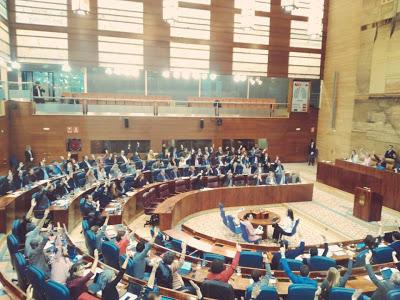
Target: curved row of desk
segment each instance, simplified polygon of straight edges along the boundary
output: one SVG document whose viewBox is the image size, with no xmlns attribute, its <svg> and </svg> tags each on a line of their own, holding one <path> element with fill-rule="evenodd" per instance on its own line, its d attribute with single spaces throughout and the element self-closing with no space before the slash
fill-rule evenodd
<svg viewBox="0 0 400 300">
<path fill-rule="evenodd" d="M 120 223 L 129 224 L 139 215 L 143 212 L 143 195 L 153 189 L 158 197 L 165 196 L 165 187 L 167 186 L 168 194 L 162 203 L 158 205 L 155 211 L 160 217 L 160 229 L 172 236 L 173 229 L 183 218 L 200 211 L 216 208 L 221 201 L 227 207 L 270 204 L 275 203 L 286 203 L 300 201 L 311 201 L 313 193 L 313 184 L 295 184 L 267 186 L 219 187 L 200 190 L 189 190 L 191 187 L 190 178 L 165 182 L 153 183 L 129 193 L 120 216 L 114 216 L 114 224 Z M 82 219 L 79 208 L 79 201 L 82 196 L 92 192 L 95 186 L 78 192 L 71 201 L 69 207 L 52 207 L 52 221 L 66 224 L 69 232 L 77 226 Z M 193 240 L 186 240 L 189 246 L 200 251 L 224 255 L 228 259 L 234 256 L 233 243 L 228 241 L 208 239 L 209 248 L 204 248 L 204 243 L 199 247 L 199 240 L 195 237 L 202 235 L 184 226 L 182 233 L 192 236 Z M 354 275 L 348 283 L 348 287 L 361 288 L 365 291 L 373 291 L 376 287 L 365 278 L 365 268 L 354 268 Z M 275 276 L 280 279 L 277 286 L 278 293 L 286 296 L 290 282 L 282 271 L 276 271 Z M 19 215 L 26 212 L 28 208 L 23 209 L 28 204 L 22 205 L 23 201 L 30 203 L 29 198 L 34 191 L 30 190 L 20 194 L 15 200 L 13 207 L 22 209 Z M 192 272 L 184 277 L 201 283 L 206 276 L 208 269 L 204 267 L 199 269 L 194 267 Z M 243 292 L 249 283 L 248 279 L 240 277 L 234 274 L 233 288 Z M 188 295 L 173 290 L 161 289 L 161 294 L 178 299 L 187 299 Z M 244 250 L 251 250 L 274 251 L 278 248 L 255 245 L 243 244 Z M 155 244 L 153 251 L 157 254 L 172 250 Z M 194 256 L 187 256 L 187 260 L 192 262 L 196 267 L 202 259 Z M 125 280 L 145 285 L 145 282 L 126 275 Z M 312 272 L 311 277 L 320 278 L 325 276 L 325 272 Z M 253 268 L 242 268 L 242 274 L 250 274 Z M 19 214 L 14 212 L 11 216 L 7 215 L 7 219 L 13 219 Z M 389 266 L 393 264 L 375 265 L 376 270 L 383 266 Z M 202 236 L 203 242 L 207 241 L 207 237 Z M 138 240 L 144 238 L 137 235 Z M 188 236 L 181 236 L 185 240 Z M 12 209 L 6 206 L 7 210 Z M 163 195 L 159 195 L 162 190 Z"/>
</svg>

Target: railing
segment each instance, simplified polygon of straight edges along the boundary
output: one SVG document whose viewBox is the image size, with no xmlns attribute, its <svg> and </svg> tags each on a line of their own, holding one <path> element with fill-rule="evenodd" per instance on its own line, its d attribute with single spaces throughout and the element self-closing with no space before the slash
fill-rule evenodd
<svg viewBox="0 0 400 300">
<path fill-rule="evenodd" d="M 146 99 L 145 96 L 143 99 L 99 98 L 65 98 L 45 97 L 47 98 L 34 99 L 34 114 L 39 115 L 74 115 L 107 116 L 151 116 L 174 117 L 178 116 L 193 117 L 238 117 L 261 118 L 284 118 L 289 116 L 288 111 L 287 103 L 265 103 L 253 101 L 249 99 L 245 101 L 226 101 L 222 103 L 214 101 L 186 101 Z"/>
</svg>

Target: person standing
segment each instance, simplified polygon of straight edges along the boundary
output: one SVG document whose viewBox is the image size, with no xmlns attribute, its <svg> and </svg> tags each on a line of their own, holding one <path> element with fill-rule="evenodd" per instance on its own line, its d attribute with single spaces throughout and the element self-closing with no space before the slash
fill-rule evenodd
<svg viewBox="0 0 400 300">
<path fill-rule="evenodd" d="M 313 139 L 311 139 L 311 141 L 308 147 L 308 163 L 309 167 L 310 165 L 314 166 L 315 160 L 317 153 L 316 145 Z"/>
</svg>

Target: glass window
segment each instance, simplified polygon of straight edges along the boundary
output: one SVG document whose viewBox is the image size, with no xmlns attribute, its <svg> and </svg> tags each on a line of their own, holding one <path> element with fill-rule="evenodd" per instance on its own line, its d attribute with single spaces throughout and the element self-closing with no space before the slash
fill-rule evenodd
<svg viewBox="0 0 400 300">
<path fill-rule="evenodd" d="M 192 149 L 196 149 L 200 148 L 204 149 L 206 147 L 211 147 L 212 145 L 212 140 L 176 140 L 175 143 L 175 147 L 180 148 L 180 144 L 184 146 L 184 148 Z"/>
<path fill-rule="evenodd" d="M 150 149 L 150 140 L 91 140 L 91 153 L 98 154 L 103 153 L 106 148 L 109 152 L 116 153 L 120 153 L 121 150 L 127 150 L 130 143 L 132 151 L 136 151 L 140 153 L 148 152 Z"/>
<path fill-rule="evenodd" d="M 143 40 L 135 39 L 123 38 L 119 38 L 103 36 L 98 36 L 99 58 L 99 66 L 106 67 L 118 68 L 127 69 L 143 69 Z"/>
<path fill-rule="evenodd" d="M 235 82 L 232 76 L 224 75 L 220 75 L 214 80 L 209 79 L 205 80 L 201 80 L 201 93 L 202 97 L 215 97 L 236 98 L 247 98 L 247 81 L 243 82 Z"/>
<path fill-rule="evenodd" d="M 172 37 L 177 37 L 210 40 L 210 11 L 208 10 L 196 9 L 180 7 L 178 9 L 178 18 L 170 27 L 170 33 Z"/>
<path fill-rule="evenodd" d="M 234 19 L 234 42 L 241 43 L 268 45 L 269 43 L 270 19 L 267 17 L 258 16 L 254 16 L 254 24 L 253 28 L 249 29 L 243 27 L 242 22 L 242 18 L 241 14 L 235 14 Z"/>
<path fill-rule="evenodd" d="M 176 71 L 208 72 L 209 67 L 210 45 L 189 44 L 183 43 L 178 43 L 170 42 L 170 66 L 171 70 Z"/>
<path fill-rule="evenodd" d="M 198 96 L 199 85 L 199 81 L 191 78 L 187 79 L 175 79 L 171 74 L 169 78 L 164 78 L 161 73 L 148 71 L 148 95 L 157 95 L 161 96 L 170 95 L 174 100 L 178 100 L 185 101 L 187 97 L 194 96 Z"/>
<path fill-rule="evenodd" d="M 88 92 L 111 93 L 115 94 L 116 93 L 123 94 L 144 95 L 145 93 L 144 80 L 144 71 L 139 71 L 138 77 L 128 76 L 130 75 L 117 74 L 107 75 L 104 68 L 88 68 Z"/>
<path fill-rule="evenodd" d="M 1 22 L 0 23 L 0 57 L 1 57 L 8 61 L 10 56 L 9 34 L 8 26 L 5 23 Z"/>
<path fill-rule="evenodd" d="M 322 36 L 312 39 L 310 37 L 308 33 L 308 26 L 307 22 L 301 21 L 292 20 L 291 22 L 290 45 L 292 47 L 297 47 L 317 49 L 322 49 Z"/>
<path fill-rule="evenodd" d="M 114 0 L 98 0 L 98 26 L 99 30 L 124 32 L 135 33 L 143 34 L 143 3 L 134 1 Z"/>
<path fill-rule="evenodd" d="M 21 23 L 41 25 L 60 26 L 67 27 L 67 0 L 32 0 L 28 1 L 24 0 L 15 0 L 16 20 L 17 23 Z"/>
<path fill-rule="evenodd" d="M 255 3 L 255 10 L 257 11 L 266 12 L 270 12 L 271 5 L 271 1 L 269 0 L 253 0 Z M 245 10 L 248 6 L 248 0 L 235 0 L 235 5 L 234 3 L 235 8 L 241 9 L 245 8 Z"/>
<path fill-rule="evenodd" d="M 233 53 L 232 74 L 244 74 L 253 75 L 266 76 L 268 69 L 268 50 L 259 49 L 239 48 L 233 48 Z"/>
<path fill-rule="evenodd" d="M 288 95 L 289 83 L 289 79 L 287 78 L 261 77 L 262 84 L 255 83 L 254 85 L 250 85 L 249 98 L 268 98 L 275 99 L 277 103 L 287 103 Z"/>
<path fill-rule="evenodd" d="M 66 63 L 68 60 L 68 34 L 65 33 L 41 31 L 25 30 L 17 30 L 17 48 L 18 58 L 20 62 L 42 63 L 44 62 L 51 63 L 51 62 L 59 64 Z"/>
<path fill-rule="evenodd" d="M 3 18 L 7 20 L 8 19 L 7 6 L 7 1 L 5 0 L 0 0 L 0 14 Z"/>
<path fill-rule="evenodd" d="M 289 52 L 289 78 L 311 78 L 320 79 L 321 54 L 316 53 L 295 52 Z"/>
</svg>

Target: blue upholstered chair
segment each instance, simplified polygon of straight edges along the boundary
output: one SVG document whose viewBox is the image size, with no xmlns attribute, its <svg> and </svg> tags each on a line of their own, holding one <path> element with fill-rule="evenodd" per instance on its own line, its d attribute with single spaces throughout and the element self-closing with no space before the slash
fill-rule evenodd
<svg viewBox="0 0 400 300">
<path fill-rule="evenodd" d="M 170 241 L 170 242 L 172 249 L 173 250 L 177 252 L 181 252 L 182 250 L 182 241 L 174 238 L 173 237 Z"/>
<path fill-rule="evenodd" d="M 117 245 L 114 242 L 110 241 L 104 241 L 101 246 L 102 250 L 102 254 L 104 259 L 104 263 L 115 269 L 119 269 L 119 249 Z"/>
<path fill-rule="evenodd" d="M 396 289 L 389 291 L 387 295 L 387 300 L 400 300 L 400 289 Z"/>
<path fill-rule="evenodd" d="M 398 255 L 399 253 L 400 255 L 400 241 L 396 241 L 392 243 L 391 242 L 390 247 L 396 251 Z"/>
<path fill-rule="evenodd" d="M 119 168 L 122 173 L 127 173 L 127 168 L 126 164 L 122 164 L 118 166 L 120 167 Z"/>
<path fill-rule="evenodd" d="M 7 237 L 7 247 L 10 255 L 11 261 L 13 268 L 15 268 L 15 254 L 18 253 L 19 247 L 19 241 L 15 235 L 13 234 L 9 234 Z"/>
<path fill-rule="evenodd" d="M 235 298 L 235 293 L 233 287 L 229 284 L 221 281 L 211 280 L 206 280 L 202 283 L 201 287 L 201 291 L 203 296 L 207 298 L 218 299 L 230 300 L 234 300 Z"/>
<path fill-rule="evenodd" d="M 366 255 L 369 251 L 369 249 L 366 249 L 360 252 L 356 255 L 355 260 L 354 267 L 361 267 L 365 265 L 365 257 Z"/>
<path fill-rule="evenodd" d="M 236 225 L 234 221 L 234 219 L 232 215 L 230 215 L 226 216 L 226 217 L 228 225 L 229 230 L 230 229 L 232 233 L 237 234 L 241 234 L 241 227 Z"/>
<path fill-rule="evenodd" d="M 26 276 L 29 283 L 32 284 L 34 291 L 34 299 L 37 300 L 45 300 L 46 298 L 45 286 L 46 284 L 46 276 L 44 272 L 40 269 L 32 265 L 28 265 L 26 271 Z"/>
<path fill-rule="evenodd" d="M 379 264 L 385 263 L 392 262 L 392 256 L 393 248 L 386 246 L 384 247 L 379 247 L 374 249 L 373 252 L 373 259 L 374 263 Z"/>
<path fill-rule="evenodd" d="M 28 286 L 26 278 L 26 273 L 27 263 L 25 258 L 23 254 L 21 253 L 16 253 L 15 256 L 15 269 L 17 274 L 18 284 L 18 285 L 22 290 L 26 290 L 27 286 Z"/>
<path fill-rule="evenodd" d="M 332 288 L 329 295 L 329 300 L 351 300 L 353 295 L 355 291 L 354 289 L 345 288 L 339 287 L 334 287 L 336 288 Z"/>
<path fill-rule="evenodd" d="M 239 266 L 253 268 L 263 268 L 263 256 L 261 252 L 245 251 L 240 252 Z"/>
<path fill-rule="evenodd" d="M 317 287 L 311 286 L 313 285 L 301 284 L 293 284 L 289 286 L 288 293 L 286 300 L 300 300 L 298 299 L 305 300 L 314 300 Z"/>
<path fill-rule="evenodd" d="M 19 219 L 15 219 L 12 224 L 12 234 L 16 237 L 17 237 L 18 240 L 21 240 L 21 237 L 19 235 L 20 229 L 22 225 L 21 226 L 22 221 Z"/>
<path fill-rule="evenodd" d="M 311 271 L 323 271 L 327 270 L 331 267 L 336 267 L 336 260 L 333 259 L 328 257 L 320 256 L 314 256 L 310 258 L 309 262 L 309 266 Z"/>
<path fill-rule="evenodd" d="M 45 289 L 47 297 L 47 300 L 70 300 L 70 293 L 68 288 L 63 284 L 50 280 L 48 281 L 47 281 Z"/>
<path fill-rule="evenodd" d="M 292 271 L 300 271 L 300 269 L 303 264 L 304 263 L 300 260 L 294 259 L 286 259 L 287 262 L 289 267 Z M 279 265 L 279 269 L 282 270 L 283 268 L 281 262 Z"/>
<path fill-rule="evenodd" d="M 83 232 L 85 232 L 89 230 L 90 229 L 89 226 L 89 222 L 87 220 L 83 220 L 82 223 L 82 228 Z"/>
<path fill-rule="evenodd" d="M 225 264 L 225 258 L 224 256 L 213 253 L 209 253 L 205 252 L 204 254 L 203 252 L 203 259 L 207 261 L 213 261 L 219 259 L 217 260 L 222 260 Z"/>
<path fill-rule="evenodd" d="M 91 230 L 86 230 L 88 231 L 84 231 L 84 234 L 86 247 L 90 255 L 92 256 L 94 255 L 94 251 L 96 248 L 96 237 L 93 231 Z"/>
<path fill-rule="evenodd" d="M 264 299 L 273 300 L 279 300 L 279 297 L 276 289 L 273 287 L 262 286 L 261 289 L 260 294 L 254 299 L 259 300 L 266 300 Z M 252 287 L 249 287 L 246 289 L 245 300 L 249 300 L 251 299 Z"/>
</svg>

